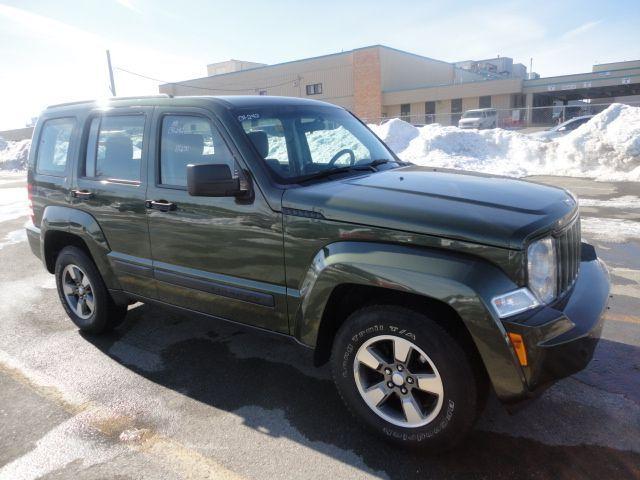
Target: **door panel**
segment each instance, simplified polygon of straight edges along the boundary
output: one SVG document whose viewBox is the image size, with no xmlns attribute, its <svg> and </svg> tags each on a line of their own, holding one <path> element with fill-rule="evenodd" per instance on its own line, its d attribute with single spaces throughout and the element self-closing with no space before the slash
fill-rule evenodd
<svg viewBox="0 0 640 480">
<path fill-rule="evenodd" d="M 239 165 L 235 161 L 237 154 L 221 135 L 209 113 L 199 109 L 157 109 L 152 131 L 164 134 L 160 143 L 154 142 L 154 161 L 150 163 L 147 197 L 149 201 L 174 204 L 172 209 L 148 208 L 148 218 L 153 262 L 159 300 L 217 316 L 269 329 L 288 333 L 283 255 L 282 217 L 270 209 L 260 191 L 254 186 L 255 198 L 251 201 L 227 197 L 219 198 L 190 196 L 186 190 L 186 164 L 191 163 L 231 163 L 232 171 L 239 172 Z M 162 185 L 163 180 L 170 185 Z"/>
<path fill-rule="evenodd" d="M 152 276 L 151 256 L 145 204 L 148 148 L 152 108 L 123 108 L 110 110 L 107 115 L 96 112 L 87 119 L 83 141 L 87 148 L 81 149 L 76 180 L 72 193 L 72 203 L 78 208 L 91 214 L 99 223 L 111 250 L 109 259 L 123 289 L 136 294 L 151 297 L 156 297 L 155 282 Z"/>
</svg>

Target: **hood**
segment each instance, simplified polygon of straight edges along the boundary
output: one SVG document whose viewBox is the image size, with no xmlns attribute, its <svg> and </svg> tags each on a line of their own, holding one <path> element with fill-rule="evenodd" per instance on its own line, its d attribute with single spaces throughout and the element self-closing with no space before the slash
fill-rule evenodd
<svg viewBox="0 0 640 480">
<path fill-rule="evenodd" d="M 480 122 L 484 119 L 480 118 L 476 118 L 470 117 L 468 118 L 463 118 L 459 120 L 459 123 L 462 124 L 469 124 L 482 123 Z"/>
<path fill-rule="evenodd" d="M 572 214 L 578 209 L 574 198 L 562 189 L 511 178 L 469 172 L 414 166 L 410 166 L 339 180 L 331 181 L 287 190 L 283 197 L 283 207 L 318 212 L 330 220 L 438 236 L 513 249 L 521 249 L 528 238 L 551 229 L 555 223 Z"/>
</svg>

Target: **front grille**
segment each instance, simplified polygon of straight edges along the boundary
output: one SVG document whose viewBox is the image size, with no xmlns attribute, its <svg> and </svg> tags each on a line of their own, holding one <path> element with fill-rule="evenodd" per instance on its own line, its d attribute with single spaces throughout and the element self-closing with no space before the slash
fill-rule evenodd
<svg viewBox="0 0 640 480">
<path fill-rule="evenodd" d="M 566 227 L 555 237 L 556 241 L 556 248 L 558 259 L 558 290 L 559 296 L 571 288 L 577 276 L 580 264 L 581 242 L 581 232 L 580 219 L 578 216 L 571 224 Z"/>
</svg>

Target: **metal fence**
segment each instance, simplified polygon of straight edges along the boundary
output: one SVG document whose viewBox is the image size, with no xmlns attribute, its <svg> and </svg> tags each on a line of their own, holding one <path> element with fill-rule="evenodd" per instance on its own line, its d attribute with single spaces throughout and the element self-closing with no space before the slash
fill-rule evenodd
<svg viewBox="0 0 640 480">
<path fill-rule="evenodd" d="M 568 105 L 533 107 L 526 107 L 502 109 L 494 109 L 497 113 L 495 121 L 485 122 L 482 128 L 490 128 L 497 127 L 507 129 L 540 128 L 548 128 L 559 124 L 576 117 L 587 115 L 594 115 L 606 109 L 611 104 L 582 104 L 580 105 Z M 416 126 L 422 126 L 430 124 L 439 124 L 444 126 L 457 125 L 464 112 L 455 113 L 412 114 L 370 119 L 365 119 L 366 123 L 375 124 L 382 124 L 393 118 L 398 118 Z M 625 104 L 640 107 L 640 102 L 625 102 Z"/>
</svg>

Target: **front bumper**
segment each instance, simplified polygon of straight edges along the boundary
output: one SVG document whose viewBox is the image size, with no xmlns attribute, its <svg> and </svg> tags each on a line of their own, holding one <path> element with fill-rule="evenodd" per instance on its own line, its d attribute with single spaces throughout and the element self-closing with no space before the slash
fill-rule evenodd
<svg viewBox="0 0 640 480">
<path fill-rule="evenodd" d="M 585 368 L 591 359 L 601 334 L 605 312 L 609 297 L 610 286 L 609 275 L 603 263 L 597 258 L 594 248 L 583 242 L 579 274 L 572 289 L 566 296 L 555 303 L 529 313 L 503 320 L 506 331 L 522 335 L 527 354 L 527 365 L 521 367 L 526 384 L 522 394 L 517 398 L 504 399 L 508 404 L 534 396 L 556 381 L 573 374 Z"/>
</svg>

